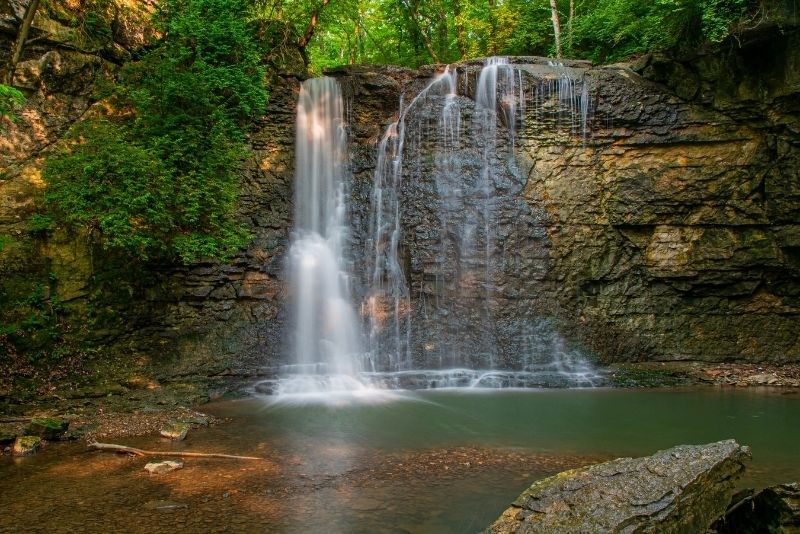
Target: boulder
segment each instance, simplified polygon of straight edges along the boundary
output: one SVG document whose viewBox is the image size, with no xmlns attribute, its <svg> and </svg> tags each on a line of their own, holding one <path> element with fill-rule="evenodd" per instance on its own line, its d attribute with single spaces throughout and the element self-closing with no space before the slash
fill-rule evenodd
<svg viewBox="0 0 800 534">
<path fill-rule="evenodd" d="M 20 436 L 15 440 L 12 451 L 15 456 L 28 456 L 36 453 L 41 445 L 41 438 L 34 436 Z"/>
<path fill-rule="evenodd" d="M 54 418 L 33 418 L 25 430 L 25 434 L 29 436 L 36 436 L 49 441 L 61 439 L 65 434 L 68 428 L 69 423 L 60 419 Z"/>
<path fill-rule="evenodd" d="M 153 474 L 166 474 L 179 469 L 182 469 L 184 465 L 183 462 L 178 461 L 174 461 L 166 460 L 168 461 L 156 462 L 151 462 L 146 464 L 144 468 L 148 473 Z"/>
<path fill-rule="evenodd" d="M 796 483 L 783 484 L 759 490 L 747 489 L 737 493 L 733 498 L 730 506 L 726 512 L 712 527 L 712 531 L 721 534 L 792 533 L 800 533 L 800 484 Z"/>
<path fill-rule="evenodd" d="M 705 445 L 682 445 L 642 458 L 623 458 L 600 464 L 567 471 L 536 482 L 521 495 L 484 533 L 491 534 L 549 532 L 576 532 L 667 533 L 704 532 L 727 508 L 736 481 L 744 469 L 744 461 L 750 457 L 750 448 L 738 445 L 733 439 Z"/>
<path fill-rule="evenodd" d="M 14 442 L 17 437 L 17 433 L 9 430 L 0 429 L 0 445 L 6 445 Z"/>
</svg>

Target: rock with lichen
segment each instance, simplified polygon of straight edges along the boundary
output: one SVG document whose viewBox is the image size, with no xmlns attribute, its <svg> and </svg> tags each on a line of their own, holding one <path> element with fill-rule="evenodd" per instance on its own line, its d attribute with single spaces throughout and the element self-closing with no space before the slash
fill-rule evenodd
<svg viewBox="0 0 800 534">
<path fill-rule="evenodd" d="M 166 460 L 168 461 L 156 462 L 151 462 L 146 464 L 144 468 L 148 473 L 153 474 L 166 474 L 179 469 L 182 469 L 184 465 L 183 462 L 178 461 L 174 461 Z"/>
<path fill-rule="evenodd" d="M 665 533 L 705 532 L 712 523 L 726 511 L 736 481 L 744 470 L 744 461 L 751 457 L 749 448 L 739 445 L 733 439 L 705 445 L 682 445 L 642 458 L 623 458 L 600 464 L 567 471 L 536 482 L 521 494 L 512 504 L 484 533 L 491 534 L 554 532 L 580 532 Z"/>
<path fill-rule="evenodd" d="M 178 441 L 184 440 L 186 437 L 190 428 L 189 424 L 185 422 L 173 421 L 164 426 L 160 431 L 160 435 L 167 438 Z"/>
</svg>

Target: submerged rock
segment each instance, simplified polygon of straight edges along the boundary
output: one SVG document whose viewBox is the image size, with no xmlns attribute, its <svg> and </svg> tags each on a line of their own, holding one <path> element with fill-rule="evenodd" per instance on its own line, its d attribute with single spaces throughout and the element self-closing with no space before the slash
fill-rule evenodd
<svg viewBox="0 0 800 534">
<path fill-rule="evenodd" d="M 800 484 L 796 483 L 783 484 L 756 491 L 751 489 L 744 490 L 734 495 L 730 506 L 724 516 L 712 525 L 712 530 L 719 534 L 736 534 L 792 532 L 800 532 Z"/>
<path fill-rule="evenodd" d="M 12 451 L 15 456 L 26 456 L 34 454 L 37 452 L 41 445 L 41 438 L 34 436 L 20 436 L 15 439 Z"/>
<path fill-rule="evenodd" d="M 158 500 L 154 501 L 149 501 L 144 504 L 144 508 L 150 510 L 154 510 L 169 511 L 184 508 L 188 508 L 188 504 L 173 501 L 165 500 Z"/>
<path fill-rule="evenodd" d="M 642 458 L 623 458 L 600 464 L 567 471 L 536 482 L 519 496 L 515 502 L 486 530 L 486 534 L 549 532 L 655 532 L 663 533 L 704 532 L 726 509 L 736 481 L 744 469 L 744 461 L 750 457 L 749 448 L 728 440 L 705 445 L 682 445 Z"/>
<path fill-rule="evenodd" d="M 184 465 L 183 462 L 178 461 L 174 461 L 166 460 L 168 461 L 156 462 L 151 462 L 146 464 L 144 468 L 148 473 L 153 474 L 165 474 L 180 469 L 182 469 Z"/>
</svg>

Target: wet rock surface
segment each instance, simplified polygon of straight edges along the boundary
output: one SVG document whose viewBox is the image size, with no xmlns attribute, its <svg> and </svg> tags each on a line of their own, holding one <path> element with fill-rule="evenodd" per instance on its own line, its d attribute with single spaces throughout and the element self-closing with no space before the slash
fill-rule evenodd
<svg viewBox="0 0 800 534">
<path fill-rule="evenodd" d="M 25 430 L 25 435 L 36 436 L 48 441 L 60 439 L 64 437 L 69 426 L 69 422 L 60 419 L 50 418 L 33 418 Z"/>
<path fill-rule="evenodd" d="M 749 449 L 729 440 L 706 445 L 674 447 L 643 458 L 626 458 L 565 472 L 537 482 L 520 495 L 517 499 L 486 532 L 495 534 L 518 532 L 703 532 L 725 511 L 736 481 L 744 470 L 744 463 L 750 456 Z"/>
<path fill-rule="evenodd" d="M 37 453 L 42 444 L 42 440 L 37 436 L 20 436 L 15 439 L 11 453 L 16 456 L 27 456 Z"/>
<path fill-rule="evenodd" d="M 712 525 L 711 531 L 721 534 L 792 533 L 800 532 L 800 484 L 795 482 L 762 489 L 757 491 L 750 489 L 737 492 L 733 497 L 730 505 L 723 517 Z"/>
</svg>

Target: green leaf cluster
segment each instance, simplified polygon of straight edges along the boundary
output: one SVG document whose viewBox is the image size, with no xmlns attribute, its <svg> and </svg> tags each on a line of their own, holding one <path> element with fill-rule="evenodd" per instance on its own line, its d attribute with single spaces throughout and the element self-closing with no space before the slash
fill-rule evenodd
<svg viewBox="0 0 800 534">
<path fill-rule="evenodd" d="M 321 10 L 318 27 L 308 48 L 312 70 L 318 72 L 328 67 L 344 64 L 387 63 L 414 67 L 435 62 L 446 63 L 468 58 L 495 55 L 536 55 L 551 56 L 555 54 L 550 0 L 332 0 Z M 759 9 L 752 0 L 572 0 L 557 0 L 564 56 L 591 59 L 601 62 L 617 60 L 634 54 L 683 46 L 694 47 L 703 42 L 719 42 L 729 35 L 732 27 L 750 12 Z M 284 20 L 288 42 L 302 34 L 313 9 L 321 4 L 321 0 L 262 0 L 261 16 L 272 21 Z"/>
<path fill-rule="evenodd" d="M 24 350 L 30 362 L 34 363 L 46 358 L 57 358 L 60 353 L 55 353 L 51 350 L 55 344 L 61 341 L 66 329 L 63 319 L 64 306 L 46 284 L 39 282 L 32 283 L 29 295 L 14 302 L 11 313 L 6 316 L 0 324 L 0 337 L 17 348 Z"/>
<path fill-rule="evenodd" d="M 574 45 L 569 51 L 570 55 L 578 55 L 602 62 L 616 60 L 635 54 L 653 51 L 696 47 L 704 41 L 719 42 L 729 35 L 730 27 L 744 15 L 747 7 L 747 0 L 658 0 L 646 3 L 635 0 L 596 0 L 585 13 L 576 18 L 574 25 Z"/>
<path fill-rule="evenodd" d="M 234 215 L 245 151 L 244 139 L 249 122 L 265 108 L 266 94 L 256 25 L 249 22 L 247 0 L 165 0 L 156 15 L 156 24 L 164 38 L 139 61 L 126 66 L 111 101 L 117 112 L 77 124 L 71 132 L 71 143 L 46 161 L 44 175 L 48 185 L 46 200 L 57 220 L 86 230 L 108 249 L 118 250 L 140 260 L 165 259 L 188 263 L 206 257 L 225 258 L 247 243 L 248 233 Z"/>
<path fill-rule="evenodd" d="M 2 120 L 4 119 L 15 120 L 16 118 L 14 111 L 25 103 L 25 97 L 18 89 L 0 83 L 0 131 L 3 127 Z"/>
</svg>

